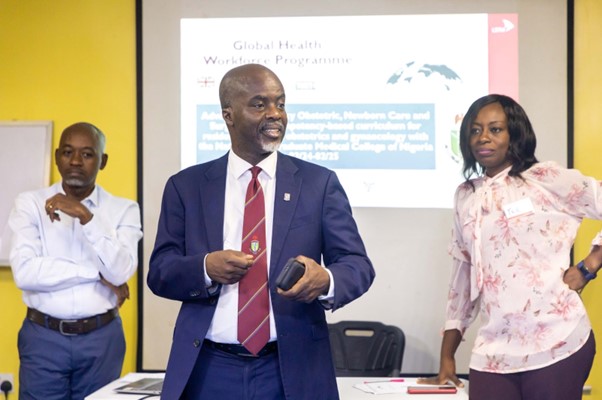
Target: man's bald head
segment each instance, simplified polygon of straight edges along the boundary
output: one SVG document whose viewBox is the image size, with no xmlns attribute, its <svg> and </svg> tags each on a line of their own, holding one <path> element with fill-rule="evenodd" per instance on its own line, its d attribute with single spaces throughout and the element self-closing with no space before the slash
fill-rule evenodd
<svg viewBox="0 0 602 400">
<path fill-rule="evenodd" d="M 246 64 L 234 68 L 228 71 L 223 77 L 219 87 L 219 95 L 221 107 L 223 109 L 231 106 L 233 98 L 249 84 L 259 79 L 264 79 L 265 75 L 269 75 L 280 83 L 280 81 L 276 74 L 268 68 L 259 64 Z"/>
</svg>

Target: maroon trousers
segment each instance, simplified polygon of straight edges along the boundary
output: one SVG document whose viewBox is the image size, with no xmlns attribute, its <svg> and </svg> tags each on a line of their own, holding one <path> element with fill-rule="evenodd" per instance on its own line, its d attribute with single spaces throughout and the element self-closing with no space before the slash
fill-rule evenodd
<svg viewBox="0 0 602 400">
<path fill-rule="evenodd" d="M 517 373 L 505 374 L 481 372 L 471 369 L 469 375 L 469 399 L 475 400 L 582 400 L 582 389 L 591 369 L 595 353 L 595 339 L 592 331 L 584 346 L 571 356 L 549 366 L 539 369 Z"/>
</svg>

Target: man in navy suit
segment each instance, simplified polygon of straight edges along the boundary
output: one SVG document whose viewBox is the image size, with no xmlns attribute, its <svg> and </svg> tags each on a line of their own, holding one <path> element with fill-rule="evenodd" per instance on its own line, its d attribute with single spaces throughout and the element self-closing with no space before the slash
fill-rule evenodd
<svg viewBox="0 0 602 400">
<path fill-rule="evenodd" d="M 354 220 L 346 194 L 333 171 L 277 152 L 284 137 L 287 121 L 284 89 L 278 77 L 265 66 L 249 63 L 230 70 L 221 81 L 219 91 L 223 117 L 231 138 L 231 151 L 221 158 L 183 170 L 169 179 L 164 191 L 156 241 L 150 261 L 148 285 L 156 295 L 182 302 L 175 329 L 162 395 L 163 399 L 339 399 L 324 309 L 336 310 L 362 295 L 371 285 L 375 274 Z M 238 292 L 241 280 L 253 266 L 254 257 L 248 249 L 241 249 L 246 188 L 251 180 L 250 167 L 261 167 L 258 178 L 265 197 L 265 221 L 269 298 L 269 342 L 256 354 L 247 350 L 237 338 Z M 275 280 L 288 259 L 293 257 L 305 265 L 305 273 L 293 287 L 286 291 L 276 287 Z"/>
</svg>

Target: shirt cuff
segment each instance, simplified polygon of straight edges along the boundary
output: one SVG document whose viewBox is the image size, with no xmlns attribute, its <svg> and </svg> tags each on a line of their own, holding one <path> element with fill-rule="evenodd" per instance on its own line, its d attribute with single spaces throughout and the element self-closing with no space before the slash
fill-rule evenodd
<svg viewBox="0 0 602 400">
<path fill-rule="evenodd" d="M 82 231 L 91 243 L 95 243 L 99 241 L 105 234 L 107 228 L 102 222 L 98 216 L 94 216 L 87 224 L 81 226 Z M 80 223 L 78 219 L 76 219 L 77 223 Z"/>
<path fill-rule="evenodd" d="M 594 238 L 592 241 L 591 246 L 602 246 L 602 231 L 600 232 L 598 232 L 598 233 Z"/>
<path fill-rule="evenodd" d="M 444 327 L 443 331 L 456 329 L 460 331 L 463 336 L 467 326 L 460 320 L 447 320 L 444 325 Z"/>
<path fill-rule="evenodd" d="M 318 300 L 325 304 L 323 305 L 332 305 L 334 302 L 334 281 L 332 273 L 328 268 L 325 268 L 326 272 L 329 274 L 330 280 L 329 288 L 328 293 L 324 295 L 319 295 Z"/>
<path fill-rule="evenodd" d="M 203 263 L 203 269 L 205 284 L 206 288 L 209 289 L 213 287 L 213 286 L 217 286 L 216 282 L 213 282 L 209 276 L 208 275 L 206 269 L 206 259 L 209 253 L 207 253 L 204 258 Z"/>
</svg>

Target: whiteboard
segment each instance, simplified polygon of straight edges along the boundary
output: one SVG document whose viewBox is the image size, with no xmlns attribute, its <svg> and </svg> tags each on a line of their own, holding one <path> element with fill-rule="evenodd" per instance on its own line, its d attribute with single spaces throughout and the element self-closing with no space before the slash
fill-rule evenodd
<svg viewBox="0 0 602 400">
<path fill-rule="evenodd" d="M 8 266 L 10 236 L 7 223 L 9 214 L 13 206 L 13 202 L 18 194 L 25 191 L 41 188 L 49 185 L 50 180 L 52 134 L 52 121 L 0 121 L 0 171 L 2 171 L 2 187 L 0 191 L 0 242 L 0 266 Z"/>
</svg>

